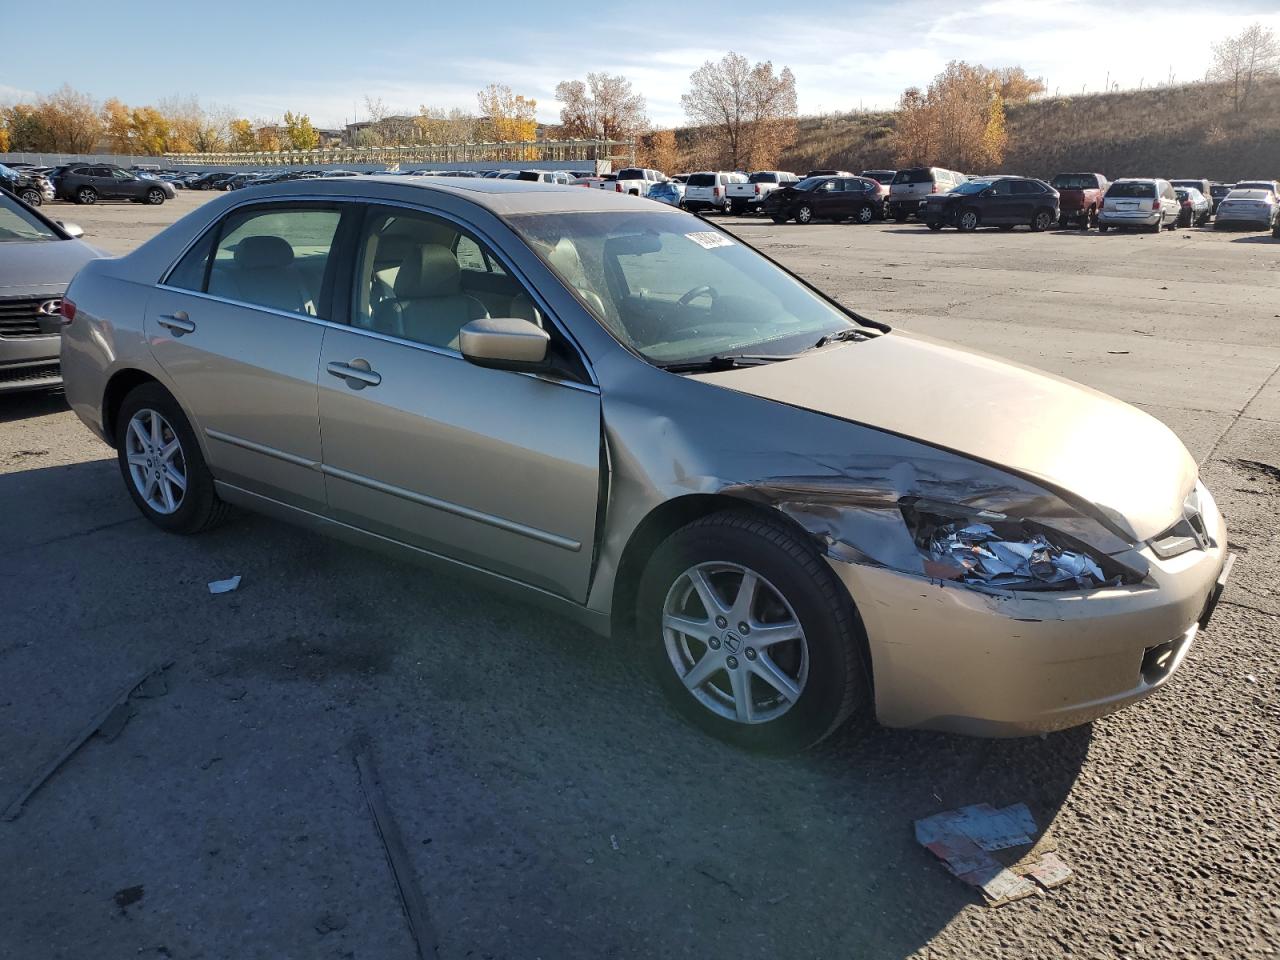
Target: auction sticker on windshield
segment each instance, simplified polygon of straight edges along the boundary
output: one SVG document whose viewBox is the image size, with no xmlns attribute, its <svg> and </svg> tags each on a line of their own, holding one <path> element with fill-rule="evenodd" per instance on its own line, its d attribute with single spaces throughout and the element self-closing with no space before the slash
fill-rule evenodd
<svg viewBox="0 0 1280 960">
<path fill-rule="evenodd" d="M 719 247 L 725 247 L 734 245 L 734 241 L 722 234 L 708 231 L 709 232 L 697 232 L 685 234 L 686 238 L 698 244 L 706 249 L 713 249 Z"/>
</svg>

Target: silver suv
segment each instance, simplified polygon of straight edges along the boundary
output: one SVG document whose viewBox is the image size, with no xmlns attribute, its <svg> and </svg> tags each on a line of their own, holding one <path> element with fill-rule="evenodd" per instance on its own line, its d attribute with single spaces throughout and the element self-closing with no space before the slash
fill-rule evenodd
<svg viewBox="0 0 1280 960">
<path fill-rule="evenodd" d="M 1177 228 L 1181 210 L 1181 206 L 1173 186 L 1168 180 L 1154 178 L 1125 178 L 1112 182 L 1105 195 L 1099 218 L 1099 231 L 1104 232 L 1111 228 L 1141 227 L 1157 234 L 1164 226 L 1171 230 Z"/>
<path fill-rule="evenodd" d="M 922 211 L 925 198 L 933 194 L 946 194 L 969 179 L 966 175 L 957 172 L 935 167 L 917 167 L 897 171 L 894 175 L 889 190 L 886 212 L 887 216 L 901 223 Z"/>
</svg>

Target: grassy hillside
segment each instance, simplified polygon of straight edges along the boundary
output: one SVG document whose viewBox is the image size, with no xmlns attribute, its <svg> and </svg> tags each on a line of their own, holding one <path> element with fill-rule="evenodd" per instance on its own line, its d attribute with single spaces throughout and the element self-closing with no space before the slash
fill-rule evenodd
<svg viewBox="0 0 1280 960">
<path fill-rule="evenodd" d="M 1280 178 L 1280 82 L 1272 82 L 1258 91 L 1246 111 L 1232 115 L 1224 91 L 1208 84 L 1067 97 L 1046 97 L 1008 107 L 1009 143 L 1005 162 L 998 171 L 1046 177 L 1065 170 L 1097 170 L 1112 178 L 1127 176 L 1203 177 L 1227 181 L 1258 177 Z M 797 171 L 828 167 L 853 170 L 896 166 L 893 139 L 895 111 L 801 118 L 797 143 L 781 157 L 780 167 Z M 679 142 L 691 142 L 687 131 L 680 131 Z M 948 158 L 938 157 L 932 162 L 948 167 Z"/>
</svg>

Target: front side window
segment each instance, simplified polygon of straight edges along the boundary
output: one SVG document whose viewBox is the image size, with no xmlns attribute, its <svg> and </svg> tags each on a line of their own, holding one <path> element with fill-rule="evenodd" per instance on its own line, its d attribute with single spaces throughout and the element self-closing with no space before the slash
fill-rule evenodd
<svg viewBox="0 0 1280 960">
<path fill-rule="evenodd" d="M 124 181 L 130 181 L 136 178 L 127 171 L 117 169 L 111 172 L 116 179 Z"/>
<path fill-rule="evenodd" d="M 510 216 L 507 222 L 618 341 L 658 365 L 682 363 L 730 353 L 790 354 L 813 346 L 821 336 L 855 326 L 848 315 L 758 254 L 694 216 L 679 211 L 655 211 L 620 216 L 615 213 L 556 213 Z"/>
<path fill-rule="evenodd" d="M 243 303 L 301 315 L 318 316 L 324 277 L 341 214 L 337 209 L 311 206 L 273 207 L 233 212 L 185 255 L 165 283 Z"/>
</svg>

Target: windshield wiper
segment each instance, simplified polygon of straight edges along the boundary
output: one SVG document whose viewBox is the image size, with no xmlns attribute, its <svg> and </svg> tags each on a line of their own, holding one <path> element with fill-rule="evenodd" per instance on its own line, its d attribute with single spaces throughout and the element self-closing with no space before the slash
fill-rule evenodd
<svg viewBox="0 0 1280 960">
<path fill-rule="evenodd" d="M 661 369 L 671 372 L 713 372 L 760 365 L 793 359 L 796 355 L 766 355 L 735 354 L 731 355 L 717 355 L 697 360 L 672 362 L 658 365 Z"/>
<path fill-rule="evenodd" d="M 873 338 L 879 334 L 856 327 L 849 327 L 823 336 L 813 345 L 814 349 L 823 347 L 833 343 L 855 341 L 859 342 Z"/>
</svg>

